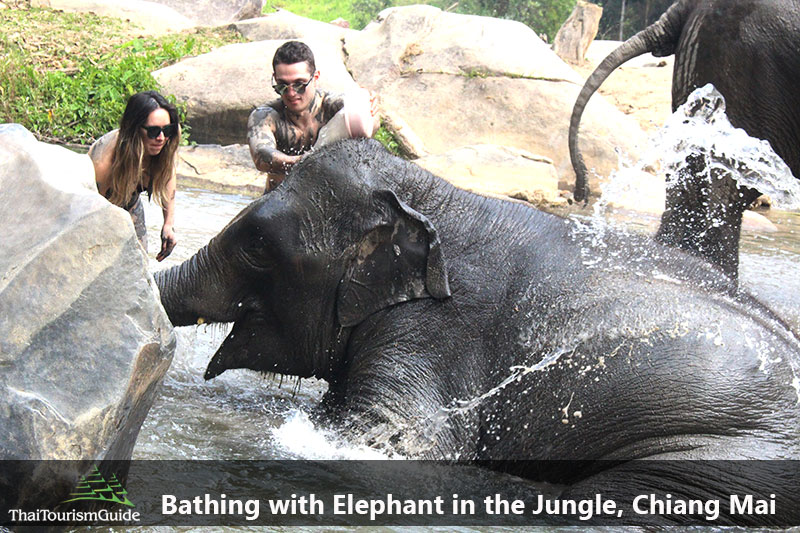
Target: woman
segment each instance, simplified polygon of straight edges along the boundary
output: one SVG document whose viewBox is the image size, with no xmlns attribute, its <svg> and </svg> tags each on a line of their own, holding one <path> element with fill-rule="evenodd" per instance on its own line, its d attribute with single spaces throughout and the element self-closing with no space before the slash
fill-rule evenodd
<svg viewBox="0 0 800 533">
<path fill-rule="evenodd" d="M 112 203 L 129 211 L 133 220 L 137 236 L 146 250 L 146 228 L 140 194 L 145 191 L 162 207 L 164 222 L 161 233 L 161 249 L 156 258 L 159 262 L 169 256 L 177 242 L 173 228 L 176 181 L 176 156 L 180 138 L 180 130 L 177 109 L 155 90 L 133 94 L 128 101 L 118 129 L 105 134 L 90 147 L 89 155 L 94 164 L 98 191 Z"/>
</svg>

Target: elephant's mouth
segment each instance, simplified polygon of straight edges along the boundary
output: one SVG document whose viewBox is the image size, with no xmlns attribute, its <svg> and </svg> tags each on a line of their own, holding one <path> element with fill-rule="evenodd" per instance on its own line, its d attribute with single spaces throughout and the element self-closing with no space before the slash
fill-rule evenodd
<svg viewBox="0 0 800 533">
<path fill-rule="evenodd" d="M 258 371 L 264 371 L 267 366 L 266 354 L 261 355 L 265 348 L 258 342 L 252 342 L 259 331 L 266 327 L 267 319 L 262 313 L 250 312 L 235 321 L 232 329 L 220 346 L 210 361 L 204 374 L 204 379 L 209 380 L 221 374 L 229 369 L 246 368 Z"/>
</svg>

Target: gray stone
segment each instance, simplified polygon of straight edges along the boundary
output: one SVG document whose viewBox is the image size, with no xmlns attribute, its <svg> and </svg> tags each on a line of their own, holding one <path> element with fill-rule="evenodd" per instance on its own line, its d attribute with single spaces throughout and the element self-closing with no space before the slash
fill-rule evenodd
<svg viewBox="0 0 800 533">
<path fill-rule="evenodd" d="M 574 102 L 584 81 L 525 25 L 513 21 L 447 13 L 428 5 L 386 9 L 365 30 L 345 35 L 348 68 L 359 84 L 378 93 L 382 109 L 417 140 L 417 149 L 437 154 L 467 145 L 490 144 L 514 147 L 547 157 L 553 161 L 563 188 L 568 189 L 574 181 L 567 143 L 569 119 Z M 581 147 L 589 168 L 604 177 L 617 167 L 617 147 L 630 158 L 636 160 L 645 137 L 637 123 L 596 95 L 585 112 L 581 130 Z M 590 186 L 596 188 L 596 178 L 591 177 Z M 415 148 L 403 147 L 410 152 Z"/>
<path fill-rule="evenodd" d="M 326 23 L 299 16 L 283 9 L 279 9 L 275 12 L 253 19 L 239 21 L 230 26 L 250 41 L 275 40 L 302 40 L 311 39 L 317 42 L 324 43 L 332 50 L 338 50 L 344 60 L 343 46 L 342 42 L 346 34 L 353 31 L 331 23 Z"/>
<path fill-rule="evenodd" d="M 152 73 L 166 94 L 172 94 L 187 105 L 187 120 L 191 128 L 192 141 L 203 144 L 246 144 L 247 120 L 253 108 L 278 98 L 272 88 L 272 58 L 276 49 L 285 42 L 280 39 L 227 45 L 203 55 L 187 59 Z M 344 93 L 357 87 L 344 65 L 338 49 L 332 50 L 326 43 L 310 40 L 305 41 L 314 53 L 320 75 L 319 88 L 333 92 Z"/>
<path fill-rule="evenodd" d="M 431 155 L 418 159 L 414 162 L 458 187 L 485 195 L 510 197 L 527 201 L 538 205 L 545 204 L 564 204 L 567 200 L 560 196 L 558 185 L 558 177 L 552 162 L 548 159 L 519 149 L 490 145 L 477 145 L 458 148 L 443 154 Z"/>
<path fill-rule="evenodd" d="M 590 43 L 585 55 L 585 59 L 593 65 L 599 65 L 603 59 L 621 45 L 623 41 L 607 40 L 595 40 Z M 644 68 L 669 67 L 670 72 L 674 64 L 674 55 L 663 57 L 655 57 L 650 52 L 631 59 L 623 64 L 623 68 Z M 667 86 L 666 90 L 669 91 L 671 87 Z"/>
<path fill-rule="evenodd" d="M 587 50 L 597 34 L 600 19 L 603 11 L 601 7 L 583 0 L 579 0 L 570 16 L 561 27 L 554 38 L 553 45 L 554 52 L 565 61 L 578 64 L 584 61 Z"/>
<path fill-rule="evenodd" d="M 56 9 L 69 12 L 91 12 L 99 15 L 117 18 L 129 21 L 141 29 L 142 33 L 159 35 L 166 33 L 175 32 L 198 26 L 221 26 L 240 20 L 259 16 L 264 5 L 264 0 L 88 0 L 32 0 L 31 6 Z"/>
<path fill-rule="evenodd" d="M 127 20 L 136 26 L 144 34 L 158 35 L 166 33 L 181 31 L 196 26 L 196 22 L 168 6 L 152 1 L 140 0 L 37 0 L 36 7 L 44 7 L 69 12 L 90 12 L 100 15 Z"/>
<path fill-rule="evenodd" d="M 88 156 L 36 141 L 13 127 L 0 131 L 0 286 L 0 459 L 129 460 L 140 427 L 155 398 L 159 384 L 171 362 L 175 346 L 174 333 L 160 303 L 158 293 L 127 212 L 110 204 L 96 192 L 93 167 Z"/>
<path fill-rule="evenodd" d="M 194 145 L 196 146 L 180 147 L 179 152 L 178 178 L 180 186 L 196 187 L 218 191 L 255 196 L 261 195 L 265 189 L 266 175 L 256 169 L 251 158 L 248 146 L 244 145 L 231 145 L 227 146 L 213 145 Z"/>
<path fill-rule="evenodd" d="M 264 4 L 264 0 L 151 0 L 160 4 L 167 6 L 191 20 L 197 25 L 212 26 L 218 26 L 228 24 L 235 21 L 259 16 Z"/>
</svg>

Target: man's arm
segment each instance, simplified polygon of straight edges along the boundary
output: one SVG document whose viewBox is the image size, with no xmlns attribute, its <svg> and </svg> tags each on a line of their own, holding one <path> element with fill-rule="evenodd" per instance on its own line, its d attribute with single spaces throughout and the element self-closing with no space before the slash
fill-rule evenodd
<svg viewBox="0 0 800 533">
<path fill-rule="evenodd" d="M 269 107 L 258 107 L 251 113 L 248 122 L 248 142 L 252 159 L 257 169 L 262 172 L 281 173 L 286 173 L 291 166 L 299 160 L 300 156 L 288 155 L 278 150 L 275 135 L 275 126 L 278 115 L 276 111 Z"/>
</svg>

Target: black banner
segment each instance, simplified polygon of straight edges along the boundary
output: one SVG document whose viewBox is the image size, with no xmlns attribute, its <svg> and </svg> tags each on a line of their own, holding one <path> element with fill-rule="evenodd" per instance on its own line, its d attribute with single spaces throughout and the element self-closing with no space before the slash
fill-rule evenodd
<svg viewBox="0 0 800 533">
<path fill-rule="evenodd" d="M 128 462 L 0 461 L 0 522 L 3 526 L 152 525 L 183 526 L 211 525 L 308 526 L 411 525 L 423 526 L 564 525 L 731 525 L 766 527 L 800 526 L 800 461 L 635 461 L 627 462 L 533 461 L 462 463 L 415 461 L 282 461 L 132 461 Z M 516 475 L 521 474 L 546 481 L 533 482 Z M 515 475 L 488 474 L 487 468 Z"/>
</svg>

